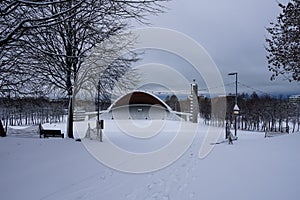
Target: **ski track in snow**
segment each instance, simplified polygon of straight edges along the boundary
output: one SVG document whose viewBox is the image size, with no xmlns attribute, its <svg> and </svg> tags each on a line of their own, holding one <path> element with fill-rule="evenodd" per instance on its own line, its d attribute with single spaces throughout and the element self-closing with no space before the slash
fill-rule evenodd
<svg viewBox="0 0 300 200">
<path fill-rule="evenodd" d="M 1 161 L 0 170 L 0 193 L 3 199 L 19 199 L 63 200 L 84 199 L 90 200 L 103 199 L 147 200 L 216 199 L 299 199 L 300 193 L 297 186 L 300 182 L 300 160 L 299 156 L 300 134 L 293 134 L 281 137 L 265 138 L 263 133 L 255 133 L 239 131 L 239 138 L 232 146 L 225 143 L 218 144 L 208 156 L 201 161 L 198 157 L 199 150 L 203 139 L 204 126 L 200 125 L 199 133 L 190 147 L 181 158 L 168 167 L 154 172 L 142 174 L 131 174 L 119 172 L 105 166 L 94 159 L 81 144 L 69 139 L 35 139 L 37 133 L 33 133 L 31 128 L 23 129 L 23 136 L 19 129 L 14 133 L 5 138 L 0 138 L 0 157 Z M 58 156 L 59 151 L 62 155 Z M 56 168 L 60 170 L 51 170 Z"/>
</svg>

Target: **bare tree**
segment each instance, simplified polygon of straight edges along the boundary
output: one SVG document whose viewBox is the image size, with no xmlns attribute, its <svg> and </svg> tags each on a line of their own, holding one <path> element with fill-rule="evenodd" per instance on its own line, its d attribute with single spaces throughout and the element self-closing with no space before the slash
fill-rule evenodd
<svg viewBox="0 0 300 200">
<path fill-rule="evenodd" d="M 45 85 L 43 81 L 39 79 L 39 78 L 36 74 L 32 73 L 28 67 L 26 67 L 23 62 L 18 59 L 23 56 L 24 56 L 23 52 L 24 50 L 22 46 L 16 45 L 12 45 L 2 53 L 0 53 L 0 94 L 7 96 L 7 90 L 13 96 L 17 96 L 36 95 L 42 92 L 46 93 L 47 89 L 43 89 Z M 30 63 L 29 59 L 26 63 Z"/>
<path fill-rule="evenodd" d="M 53 13 L 52 12 L 44 13 L 44 15 L 39 15 L 40 11 L 54 5 L 59 5 L 66 4 L 69 0 L 42 0 L 38 1 L 34 0 L 2 0 L 0 3 L 0 48 L 15 42 L 19 40 L 26 32 L 36 28 L 45 27 L 49 27 L 60 22 L 63 19 L 67 19 L 74 10 L 78 8 L 82 5 L 84 1 L 78 1 L 70 6 L 63 9 L 59 12 Z"/>
<path fill-rule="evenodd" d="M 41 15 L 41 10 L 44 10 L 54 5 L 59 5 L 66 4 L 68 0 L 43 0 L 39 1 L 33 0 L 4 0 L 0 2 L 0 76 L 0 90 L 9 90 L 22 95 L 35 93 L 39 93 L 45 84 L 41 80 L 37 79 L 36 74 L 32 75 L 29 71 L 27 67 L 24 67 L 23 63 L 18 61 L 18 58 L 22 57 L 23 47 L 24 43 L 22 41 L 23 36 L 27 34 L 32 34 L 37 28 L 46 27 L 50 27 L 67 19 L 73 14 L 75 9 L 81 6 L 84 1 L 78 1 L 70 7 L 66 7 L 59 12 L 54 13 L 48 12 Z M 33 62 L 31 60 L 26 62 Z M 47 91 L 46 89 L 42 91 Z"/>
<path fill-rule="evenodd" d="M 130 90 L 134 85 L 134 81 L 138 80 L 138 76 L 135 70 L 131 69 L 131 64 L 138 61 L 141 53 L 135 52 L 130 51 L 130 49 L 135 42 L 135 36 L 130 33 L 122 33 L 115 36 L 112 36 L 107 39 L 94 47 L 91 52 L 85 59 L 80 69 L 74 92 L 77 94 L 79 90 L 87 92 L 94 91 L 99 84 L 100 80 L 100 87 L 101 93 L 111 93 L 114 87 L 119 87 L 123 90 Z M 126 74 L 129 70 L 131 75 Z M 127 75 L 125 79 L 123 78 L 125 74 Z"/>
<path fill-rule="evenodd" d="M 30 5 L 36 8 L 32 12 L 29 19 L 39 19 L 37 25 L 32 25 L 30 29 L 18 36 L 18 47 L 23 49 L 17 60 L 18 65 L 28 68 L 31 68 L 34 75 L 38 75 L 39 80 L 45 81 L 55 88 L 60 90 L 70 97 L 69 115 L 68 136 L 73 138 L 72 121 L 73 107 L 72 98 L 83 85 L 82 84 L 89 74 L 83 64 L 85 59 L 96 45 L 108 40 L 113 36 L 117 35 L 127 28 L 131 20 L 136 20 L 142 23 L 146 23 L 146 16 L 150 14 L 156 14 L 163 11 L 163 7 L 161 3 L 168 0 L 139 0 L 135 1 L 119 0 L 91 0 L 85 1 L 74 0 L 70 1 L 55 1 L 43 2 L 48 5 L 38 3 Z M 117 60 L 125 66 L 137 59 L 133 57 L 127 58 Z M 25 22 L 21 21 L 22 27 L 29 22 Z M 44 26 L 45 19 L 49 19 L 46 24 Z M 111 72 L 116 68 L 111 66 Z"/>
<path fill-rule="evenodd" d="M 97 45 L 86 58 L 80 70 L 74 91 L 74 96 L 78 95 L 80 98 L 84 97 L 90 99 L 95 97 L 96 91 L 100 101 L 105 102 L 104 104 L 110 103 L 110 100 L 116 91 L 121 94 L 131 90 L 136 86 L 139 81 L 139 74 L 135 70 L 131 68 L 131 64 L 139 60 L 139 56 L 141 53 L 137 52 L 133 52 L 129 50 L 135 41 L 135 36 L 130 33 L 123 33 L 109 38 L 105 41 Z"/>
</svg>

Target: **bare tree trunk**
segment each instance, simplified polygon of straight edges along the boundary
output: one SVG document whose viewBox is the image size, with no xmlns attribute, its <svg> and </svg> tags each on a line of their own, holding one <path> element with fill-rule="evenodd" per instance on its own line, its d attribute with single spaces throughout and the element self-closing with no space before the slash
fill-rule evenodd
<svg viewBox="0 0 300 200">
<path fill-rule="evenodd" d="M 69 138 L 74 138 L 73 131 L 73 100 L 72 95 L 70 95 L 69 100 L 68 115 L 67 131 L 67 134 Z"/>
<path fill-rule="evenodd" d="M 6 133 L 3 126 L 1 119 L 0 120 L 0 137 L 5 137 L 6 135 Z"/>
</svg>

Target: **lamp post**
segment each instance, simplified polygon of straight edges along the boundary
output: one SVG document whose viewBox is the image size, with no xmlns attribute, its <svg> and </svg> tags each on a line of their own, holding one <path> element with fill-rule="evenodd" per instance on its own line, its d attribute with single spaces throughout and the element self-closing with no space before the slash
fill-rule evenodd
<svg viewBox="0 0 300 200">
<path fill-rule="evenodd" d="M 99 123 L 100 115 L 100 84 L 101 84 L 99 79 L 97 87 L 97 123 Z"/>
<path fill-rule="evenodd" d="M 101 83 L 99 79 L 97 87 L 97 120 L 96 124 L 97 132 L 97 137 L 99 134 L 100 140 L 100 142 L 103 142 L 102 130 L 103 122 L 104 121 L 100 120 L 100 95 Z M 102 122 L 101 124 L 99 123 Z"/>
<path fill-rule="evenodd" d="M 233 113 L 235 117 L 235 121 L 234 125 L 235 131 L 235 136 L 237 136 L 237 115 L 238 115 L 240 110 L 238 106 L 237 97 L 237 89 L 238 77 L 238 73 L 236 72 L 232 72 L 234 73 L 230 73 L 227 75 L 235 75 L 235 88 L 236 86 L 235 95 L 235 105 L 233 109 Z"/>
</svg>

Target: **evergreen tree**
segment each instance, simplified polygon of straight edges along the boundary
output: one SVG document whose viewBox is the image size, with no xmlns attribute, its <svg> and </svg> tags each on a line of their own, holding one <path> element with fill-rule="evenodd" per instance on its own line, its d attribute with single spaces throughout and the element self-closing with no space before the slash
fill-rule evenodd
<svg viewBox="0 0 300 200">
<path fill-rule="evenodd" d="M 282 11 L 277 18 L 277 21 L 274 23 L 270 23 L 270 27 L 266 29 L 269 33 L 270 37 L 266 38 L 267 48 L 266 46 L 268 63 L 269 64 L 268 68 L 272 73 L 271 80 L 273 80 L 280 75 L 283 76 L 290 81 L 300 81 L 300 0 L 292 0 L 286 5 L 278 4 Z"/>
</svg>

